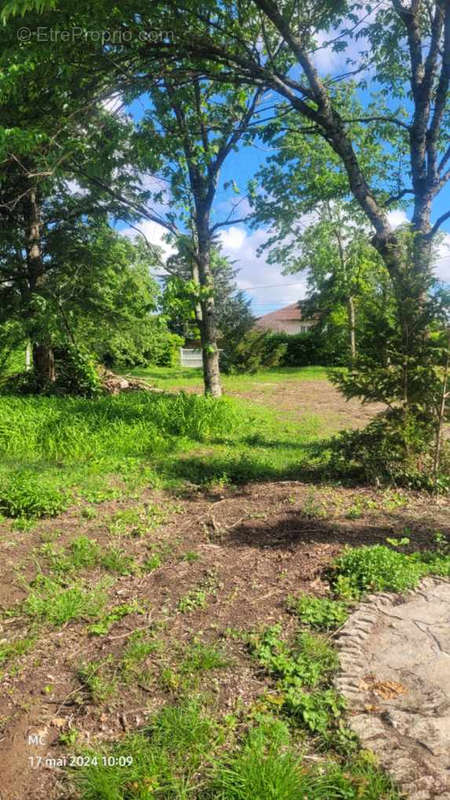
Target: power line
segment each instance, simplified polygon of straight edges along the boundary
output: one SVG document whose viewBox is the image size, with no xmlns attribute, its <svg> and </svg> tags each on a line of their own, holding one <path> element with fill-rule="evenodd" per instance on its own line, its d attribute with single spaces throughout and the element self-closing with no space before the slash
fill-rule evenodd
<svg viewBox="0 0 450 800">
<path fill-rule="evenodd" d="M 241 289 L 239 290 L 244 292 L 258 289 L 277 288 L 291 287 L 292 286 L 303 285 L 306 283 L 303 281 L 298 281 L 298 282 L 278 284 L 262 285 L 246 287 L 239 288 Z M 450 254 L 435 260 L 434 264 L 450 259 Z"/>
<path fill-rule="evenodd" d="M 265 285 L 245 287 L 241 288 L 240 291 L 248 291 L 258 289 L 273 288 L 290 287 L 288 286 L 304 285 L 304 281 L 300 281 L 292 283 L 284 284 L 279 284 Z"/>
</svg>

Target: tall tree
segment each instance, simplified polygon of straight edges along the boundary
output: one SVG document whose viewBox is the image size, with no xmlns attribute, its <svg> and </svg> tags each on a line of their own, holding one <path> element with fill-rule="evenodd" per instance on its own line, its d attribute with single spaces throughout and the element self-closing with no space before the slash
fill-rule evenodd
<svg viewBox="0 0 450 800">
<path fill-rule="evenodd" d="M 344 360 L 354 367 L 356 363 L 358 334 L 367 322 L 365 311 L 368 303 L 373 311 L 376 300 L 380 300 L 379 312 L 382 316 L 388 305 L 387 298 L 392 292 L 389 285 L 388 274 L 381 259 L 369 242 L 368 227 L 362 214 L 356 208 L 338 201 L 326 201 L 318 204 L 314 213 L 297 219 L 290 229 L 278 202 L 273 203 L 273 196 L 270 206 L 274 209 L 272 233 L 264 247 L 269 250 L 268 262 L 281 265 L 285 274 L 304 272 L 307 278 L 309 300 L 308 307 L 311 312 L 318 314 L 322 325 L 329 323 L 331 316 L 339 318 L 341 308 L 345 314 L 345 326 L 347 342 L 345 350 L 349 357 Z"/>
<path fill-rule="evenodd" d="M 238 271 L 216 248 L 212 248 L 210 260 L 214 284 L 214 297 L 218 335 L 222 358 L 227 361 L 235 346 L 252 327 L 255 321 L 250 309 L 250 302 L 238 288 L 236 281 Z M 169 272 L 168 276 L 164 276 L 165 287 L 162 305 L 171 329 L 186 338 L 197 339 L 200 333 L 201 317 L 201 308 L 199 308 L 199 286 L 192 279 L 191 247 L 189 242 L 180 241 L 181 247 L 178 252 L 169 258 L 166 265 Z"/>
<path fill-rule="evenodd" d="M 167 187 L 166 202 L 170 203 L 170 211 L 163 211 L 156 216 L 148 213 L 147 217 L 157 221 L 173 234 L 176 242 L 181 236 L 185 264 L 190 264 L 191 280 L 199 287 L 194 307 L 201 336 L 205 393 L 218 397 L 221 393 L 215 291 L 211 255 L 220 228 L 240 221 L 237 216 L 242 197 L 232 201 L 226 214 L 220 219 L 217 214 L 215 204 L 221 169 L 228 156 L 247 133 L 251 120 L 257 112 L 259 90 L 250 93 L 243 87 L 236 88 L 231 85 L 222 85 L 219 92 L 215 83 L 195 77 L 189 84 L 178 85 L 168 74 L 150 93 L 152 104 L 138 128 L 137 136 L 141 153 L 141 167 L 163 178 Z M 154 202 L 165 200 L 160 190 L 154 196 Z M 233 188 L 238 191 L 237 183 L 233 182 Z"/>
<path fill-rule="evenodd" d="M 157 49 L 147 48 L 156 63 L 178 51 L 188 54 L 184 69 L 195 66 L 220 81 L 259 86 L 280 96 L 279 114 L 293 111 L 300 121 L 298 127 L 324 140 L 345 170 L 348 194 L 354 197 L 375 232 L 371 242 L 382 257 L 398 295 L 402 345 L 402 401 L 406 409 L 420 404 L 422 391 L 414 376 L 425 333 L 422 310 L 430 283 L 433 237 L 450 215 L 448 210 L 432 221 L 433 202 L 450 179 L 448 135 L 448 96 L 450 77 L 450 5 L 447 0 L 389 0 L 384 4 L 353 2 L 276 2 L 272 0 L 232 0 L 179 4 L 174 0 L 165 4 L 166 14 L 176 32 L 173 43 Z M 375 141 L 379 141 L 387 155 L 395 147 L 399 162 L 406 156 L 398 173 L 398 190 L 388 198 L 385 187 L 366 169 L 354 130 L 355 124 L 366 126 Z M 360 53 L 332 76 L 318 66 L 319 37 L 329 43 L 330 52 L 339 52 L 361 40 Z M 354 90 L 367 89 L 367 69 L 373 82 L 382 90 L 374 97 L 360 95 L 363 113 L 348 118 L 338 85 L 352 75 Z M 401 196 L 411 198 L 412 212 L 409 244 L 393 227 L 388 217 L 388 206 Z"/>
</svg>

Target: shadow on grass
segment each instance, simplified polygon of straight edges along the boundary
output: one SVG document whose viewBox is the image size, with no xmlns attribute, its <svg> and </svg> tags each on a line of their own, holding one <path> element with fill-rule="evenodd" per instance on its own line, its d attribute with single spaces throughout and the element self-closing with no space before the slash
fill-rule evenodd
<svg viewBox="0 0 450 800">
<path fill-rule="evenodd" d="M 336 483 L 354 485 L 358 483 L 357 476 L 349 474 L 344 476 L 332 472 L 326 463 L 311 460 L 313 455 L 317 456 L 318 444 L 306 444 L 301 446 L 292 444 L 287 447 L 299 450 L 299 457 L 296 463 L 275 464 L 258 457 L 257 453 L 232 454 L 226 455 L 210 453 L 183 457 L 160 463 L 160 467 L 165 476 L 201 485 L 217 483 L 240 485 L 248 483 L 289 480 L 301 481 L 307 483 Z M 273 443 L 273 447 L 284 447 L 285 443 Z"/>
</svg>

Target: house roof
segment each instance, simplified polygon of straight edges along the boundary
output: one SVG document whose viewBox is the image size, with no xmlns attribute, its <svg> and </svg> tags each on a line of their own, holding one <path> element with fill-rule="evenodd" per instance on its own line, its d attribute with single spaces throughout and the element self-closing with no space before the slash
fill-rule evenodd
<svg viewBox="0 0 450 800">
<path fill-rule="evenodd" d="M 303 319 L 302 311 L 297 302 L 282 308 L 262 316 L 257 319 L 255 323 L 255 328 L 266 329 L 272 329 L 285 322 L 299 321 Z"/>
</svg>

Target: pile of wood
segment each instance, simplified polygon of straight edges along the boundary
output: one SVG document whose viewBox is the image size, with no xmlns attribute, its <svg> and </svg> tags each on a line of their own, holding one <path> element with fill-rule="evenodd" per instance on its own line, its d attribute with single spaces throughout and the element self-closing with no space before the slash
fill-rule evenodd
<svg viewBox="0 0 450 800">
<path fill-rule="evenodd" d="M 124 392 L 134 391 L 163 392 L 163 390 L 153 386 L 142 379 L 131 376 L 121 376 L 109 370 L 102 368 L 100 372 L 100 378 L 102 386 L 107 393 L 114 395 Z"/>
</svg>

